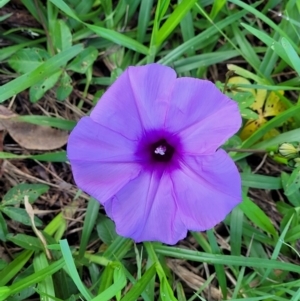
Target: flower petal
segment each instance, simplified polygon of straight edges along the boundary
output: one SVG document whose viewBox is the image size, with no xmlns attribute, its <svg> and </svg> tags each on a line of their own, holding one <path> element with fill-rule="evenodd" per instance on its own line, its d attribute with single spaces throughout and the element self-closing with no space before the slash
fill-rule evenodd
<svg viewBox="0 0 300 301">
<path fill-rule="evenodd" d="M 127 137 L 132 138 L 140 137 L 143 129 L 156 129 L 162 127 L 169 102 L 169 97 L 176 78 L 176 74 L 173 69 L 157 64 L 148 64 L 150 65 L 135 67 L 129 67 L 123 73 L 112 85 L 102 97 L 90 115 L 93 120 L 110 128 L 122 134 Z"/>
<path fill-rule="evenodd" d="M 237 169 L 234 163 L 224 150 L 218 150 L 215 154 L 207 156 L 191 157 L 185 158 L 180 169 L 173 172 L 172 177 L 177 205 L 180 212 L 181 218 L 188 230 L 203 231 L 212 228 L 218 223 L 222 221 L 226 216 L 241 200 L 241 180 Z"/>
<path fill-rule="evenodd" d="M 121 190 L 109 201 L 105 203 L 105 208 L 108 215 L 115 221 L 117 233 L 123 236 L 133 238 L 136 242 L 145 241 L 158 241 L 169 244 L 174 244 L 186 236 L 187 232 L 186 228 L 181 220 L 175 203 L 172 183 L 168 174 L 159 175 L 154 173 L 145 172 L 129 183 Z"/>
<path fill-rule="evenodd" d="M 171 98 L 172 102 L 166 117 L 165 129 L 172 133 L 179 133 L 184 147 L 184 152 L 192 155 L 207 154 L 211 154 L 239 129 L 241 125 L 241 116 L 237 104 L 219 91 L 214 84 L 208 81 L 190 78 L 179 78 L 176 81 Z"/>
<path fill-rule="evenodd" d="M 138 176 L 142 168 L 135 157 L 136 141 L 129 140 L 120 134 L 110 130 L 95 122 L 90 117 L 85 117 L 80 120 L 75 128 L 70 135 L 67 148 L 68 159 L 70 160 L 75 181 L 79 188 L 88 193 L 102 203 L 110 198 L 132 179 Z"/>
</svg>

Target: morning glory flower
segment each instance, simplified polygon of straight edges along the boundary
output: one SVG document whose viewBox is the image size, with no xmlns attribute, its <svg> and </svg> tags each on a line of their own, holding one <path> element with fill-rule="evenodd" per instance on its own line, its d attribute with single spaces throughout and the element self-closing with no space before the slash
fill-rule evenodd
<svg viewBox="0 0 300 301">
<path fill-rule="evenodd" d="M 147 241 L 158 241 L 169 244 L 174 244 L 187 235 L 187 230 L 203 231 L 211 228 L 224 219 L 229 212 L 241 201 L 241 182 L 239 173 L 233 161 L 220 146 L 240 128 L 241 118 L 237 104 L 218 90 L 210 81 L 184 77 L 177 78 L 174 69 L 157 64 L 150 64 L 145 66 L 130 67 L 116 80 L 99 101 L 88 117 L 83 117 L 71 133 L 68 142 L 67 151 L 75 181 L 79 188 L 86 192 L 103 204 L 107 214 L 115 223 L 117 234 L 134 239 L 136 242 Z"/>
</svg>

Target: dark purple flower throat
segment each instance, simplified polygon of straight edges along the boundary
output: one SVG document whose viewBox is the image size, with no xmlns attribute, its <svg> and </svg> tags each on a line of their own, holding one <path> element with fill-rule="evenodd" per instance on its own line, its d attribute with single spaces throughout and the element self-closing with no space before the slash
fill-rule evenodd
<svg viewBox="0 0 300 301">
<path fill-rule="evenodd" d="M 175 150 L 173 146 L 171 146 L 165 139 L 161 139 L 155 143 L 152 144 L 150 148 L 151 154 L 153 159 L 158 162 L 169 162 L 172 158 Z"/>
</svg>

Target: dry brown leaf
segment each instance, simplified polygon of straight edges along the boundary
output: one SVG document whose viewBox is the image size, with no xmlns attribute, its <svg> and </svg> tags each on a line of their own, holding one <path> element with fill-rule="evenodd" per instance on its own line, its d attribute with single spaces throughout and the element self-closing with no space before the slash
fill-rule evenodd
<svg viewBox="0 0 300 301">
<path fill-rule="evenodd" d="M 181 261 L 179 260 L 175 260 L 167 259 L 167 264 L 172 271 L 191 288 L 196 291 L 206 282 L 203 278 L 187 269 L 181 265 L 180 266 Z M 205 288 L 204 291 L 207 295 L 209 289 L 209 291 L 213 300 L 220 300 L 222 299 L 222 295 L 220 291 L 215 287 L 211 285 L 210 284 L 209 288 Z"/>
<path fill-rule="evenodd" d="M 20 121 L 14 120 L 18 115 L 14 113 L 5 107 L 0 105 L 0 129 L 2 127 L 6 129 L 9 134 L 20 146 L 29 150 L 52 150 L 57 149 L 61 147 L 66 144 L 68 137 L 68 132 L 52 128 L 47 126 L 37 125 L 32 124 Z"/>
</svg>

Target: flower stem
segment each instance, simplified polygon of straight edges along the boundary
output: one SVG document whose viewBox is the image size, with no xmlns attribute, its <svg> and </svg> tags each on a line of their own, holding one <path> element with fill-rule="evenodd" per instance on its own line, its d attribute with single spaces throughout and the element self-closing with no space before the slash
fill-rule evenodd
<svg viewBox="0 0 300 301">
<path fill-rule="evenodd" d="M 267 150 L 255 149 L 247 149 L 231 148 L 227 148 L 224 150 L 232 152 L 251 153 L 265 153 L 269 152 Z"/>
</svg>

